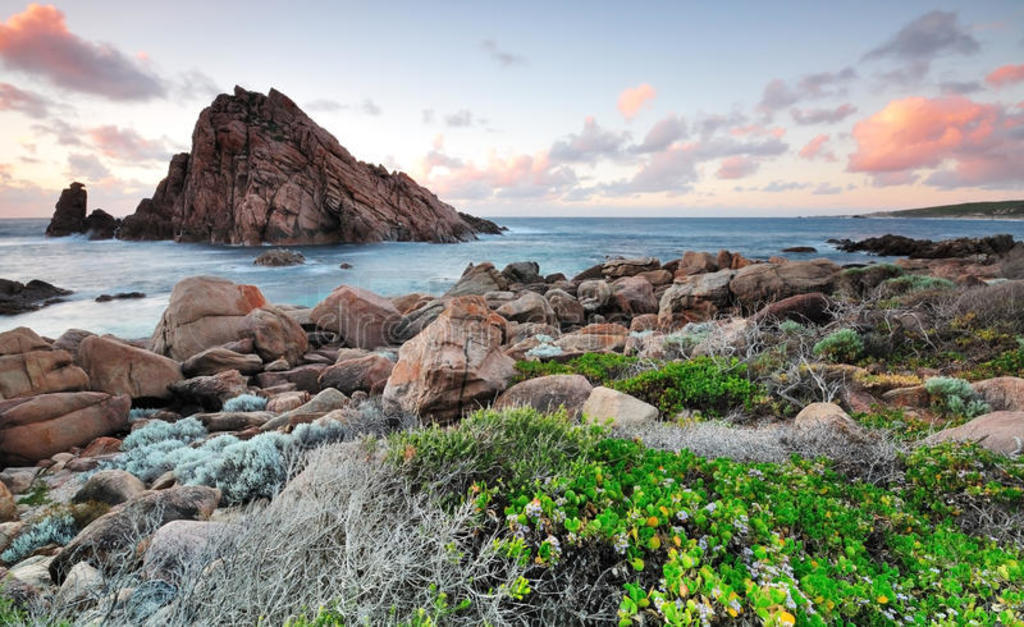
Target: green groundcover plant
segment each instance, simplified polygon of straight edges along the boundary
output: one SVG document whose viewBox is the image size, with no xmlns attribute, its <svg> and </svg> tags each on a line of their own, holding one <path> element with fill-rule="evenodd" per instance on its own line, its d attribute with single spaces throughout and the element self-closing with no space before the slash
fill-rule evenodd
<svg viewBox="0 0 1024 627">
<path fill-rule="evenodd" d="M 698 409 L 708 414 L 719 415 L 738 407 L 751 407 L 758 390 L 757 386 L 747 378 L 747 366 L 735 358 L 718 358 L 702 356 L 685 361 L 668 363 L 658 369 L 643 372 L 634 377 L 612 383 L 615 389 L 637 397 L 659 408 L 663 415 L 670 417 L 686 409 Z"/>
<path fill-rule="evenodd" d="M 1024 505 L 1024 461 L 1001 457 L 969 444 L 919 448 L 904 458 L 905 473 L 885 486 L 862 483 L 835 472 L 828 461 L 794 458 L 786 464 L 744 463 L 647 448 L 636 441 L 600 437 L 568 423 L 563 413 L 544 416 L 530 410 L 479 413 L 458 427 L 396 436 L 388 443 L 389 460 L 415 480 L 455 467 L 465 472 L 447 495 L 476 504 L 480 526 L 503 530 L 496 544 L 507 558 L 531 566 L 518 592 L 526 602 L 543 573 L 582 563 L 597 563 L 593 576 L 612 580 L 619 586 L 618 613 L 620 623 L 707 624 L 735 620 L 775 625 L 876 624 L 1024 624 L 1024 566 L 1020 548 L 964 532 L 957 524 L 958 509 L 971 500 L 989 500 L 1015 509 Z M 544 441 L 527 460 L 517 458 L 530 448 L 528 439 Z M 459 612 L 461 599 L 444 599 L 445 612 Z M 507 449 L 509 460 L 495 455 L 498 448 Z"/>
</svg>

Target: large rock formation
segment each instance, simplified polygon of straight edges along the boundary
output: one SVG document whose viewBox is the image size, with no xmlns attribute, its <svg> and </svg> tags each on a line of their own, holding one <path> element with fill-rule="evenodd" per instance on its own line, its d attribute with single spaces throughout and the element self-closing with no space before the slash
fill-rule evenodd
<svg viewBox="0 0 1024 627">
<path fill-rule="evenodd" d="M 236 87 L 233 95 L 222 94 L 201 113 L 194 129 L 191 154 L 179 154 L 171 160 L 167 178 L 159 184 L 153 197 L 142 201 L 133 215 L 126 218 L 118 237 L 135 240 L 174 239 L 180 241 L 244 244 L 313 244 L 391 240 L 449 242 L 472 239 L 477 232 L 496 232 L 497 225 L 459 213 L 406 175 L 356 160 L 332 135 L 315 123 L 286 96 L 272 89 L 267 96 Z"/>
<path fill-rule="evenodd" d="M 60 237 L 83 232 L 86 218 L 87 194 L 84 184 L 77 182 L 72 182 L 69 187 L 63 190 L 55 207 L 55 212 L 46 230 L 46 236 Z"/>
</svg>

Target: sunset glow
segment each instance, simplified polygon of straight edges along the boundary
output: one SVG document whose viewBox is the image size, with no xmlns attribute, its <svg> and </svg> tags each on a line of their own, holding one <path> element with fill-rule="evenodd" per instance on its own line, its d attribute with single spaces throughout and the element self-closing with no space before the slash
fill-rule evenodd
<svg viewBox="0 0 1024 627">
<path fill-rule="evenodd" d="M 707 6 L 635 12 L 615 4 L 589 12 L 526 4 L 513 20 L 490 14 L 484 6 L 435 9 L 404 2 L 391 15 L 326 7 L 301 11 L 227 3 L 213 7 L 187 2 L 172 15 L 114 2 L 37 4 L 0 1 L 0 216 L 49 216 L 60 190 L 73 179 L 87 183 L 91 205 L 124 216 L 157 187 L 173 154 L 189 150 L 192 127 L 201 109 L 236 84 L 266 93 L 272 86 L 287 94 L 359 159 L 405 171 L 459 209 L 487 215 L 656 215 L 837 213 L 1019 197 L 1024 183 L 1024 15 L 1014 1 L 937 8 L 924 2 L 838 4 L 791 19 L 755 4 L 740 12 Z M 190 16 L 203 10 L 205 27 L 196 31 Z M 331 24 L 346 23 L 346 37 L 328 33 Z"/>
</svg>

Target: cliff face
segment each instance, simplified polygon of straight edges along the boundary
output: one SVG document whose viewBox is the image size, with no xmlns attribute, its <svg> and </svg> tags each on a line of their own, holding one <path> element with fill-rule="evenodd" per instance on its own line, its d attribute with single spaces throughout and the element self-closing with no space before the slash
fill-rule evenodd
<svg viewBox="0 0 1024 627">
<path fill-rule="evenodd" d="M 451 242 L 472 239 L 477 232 L 496 232 L 496 224 L 461 214 L 403 173 L 389 173 L 385 168 L 357 161 L 332 135 L 315 123 L 286 96 L 272 89 L 267 96 L 236 87 L 233 95 L 222 94 L 200 115 L 193 132 L 192 151 L 172 158 L 167 178 L 159 184 L 152 198 L 143 200 L 133 215 L 125 219 L 118 237 L 136 240 L 173 239 L 180 241 L 240 244 L 314 244 L 392 240 Z"/>
</svg>

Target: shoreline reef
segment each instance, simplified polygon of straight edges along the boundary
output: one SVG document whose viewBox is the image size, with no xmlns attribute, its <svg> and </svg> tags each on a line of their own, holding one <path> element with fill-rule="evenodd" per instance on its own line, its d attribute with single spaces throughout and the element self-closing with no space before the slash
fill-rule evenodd
<svg viewBox="0 0 1024 627">
<path fill-rule="evenodd" d="M 731 621 L 792 624 L 968 622 L 1020 625 L 1024 615 L 1024 244 L 1006 236 L 934 242 L 887 236 L 837 245 L 901 258 L 893 263 L 840 266 L 826 259 L 749 259 L 737 252 L 688 251 L 666 263 L 653 257 L 609 259 L 574 276 L 545 273 L 535 261 L 471 264 L 444 296 L 411 293 L 391 298 L 341 284 L 313 308 L 270 303 L 258 287 L 207 276 L 180 280 L 151 338 L 129 339 L 74 328 L 53 339 L 22 327 L 0 334 L 0 623 L 248 624 L 714 623 Z M 299 257 L 277 253 L 267 263 L 301 263 Z"/>
</svg>

